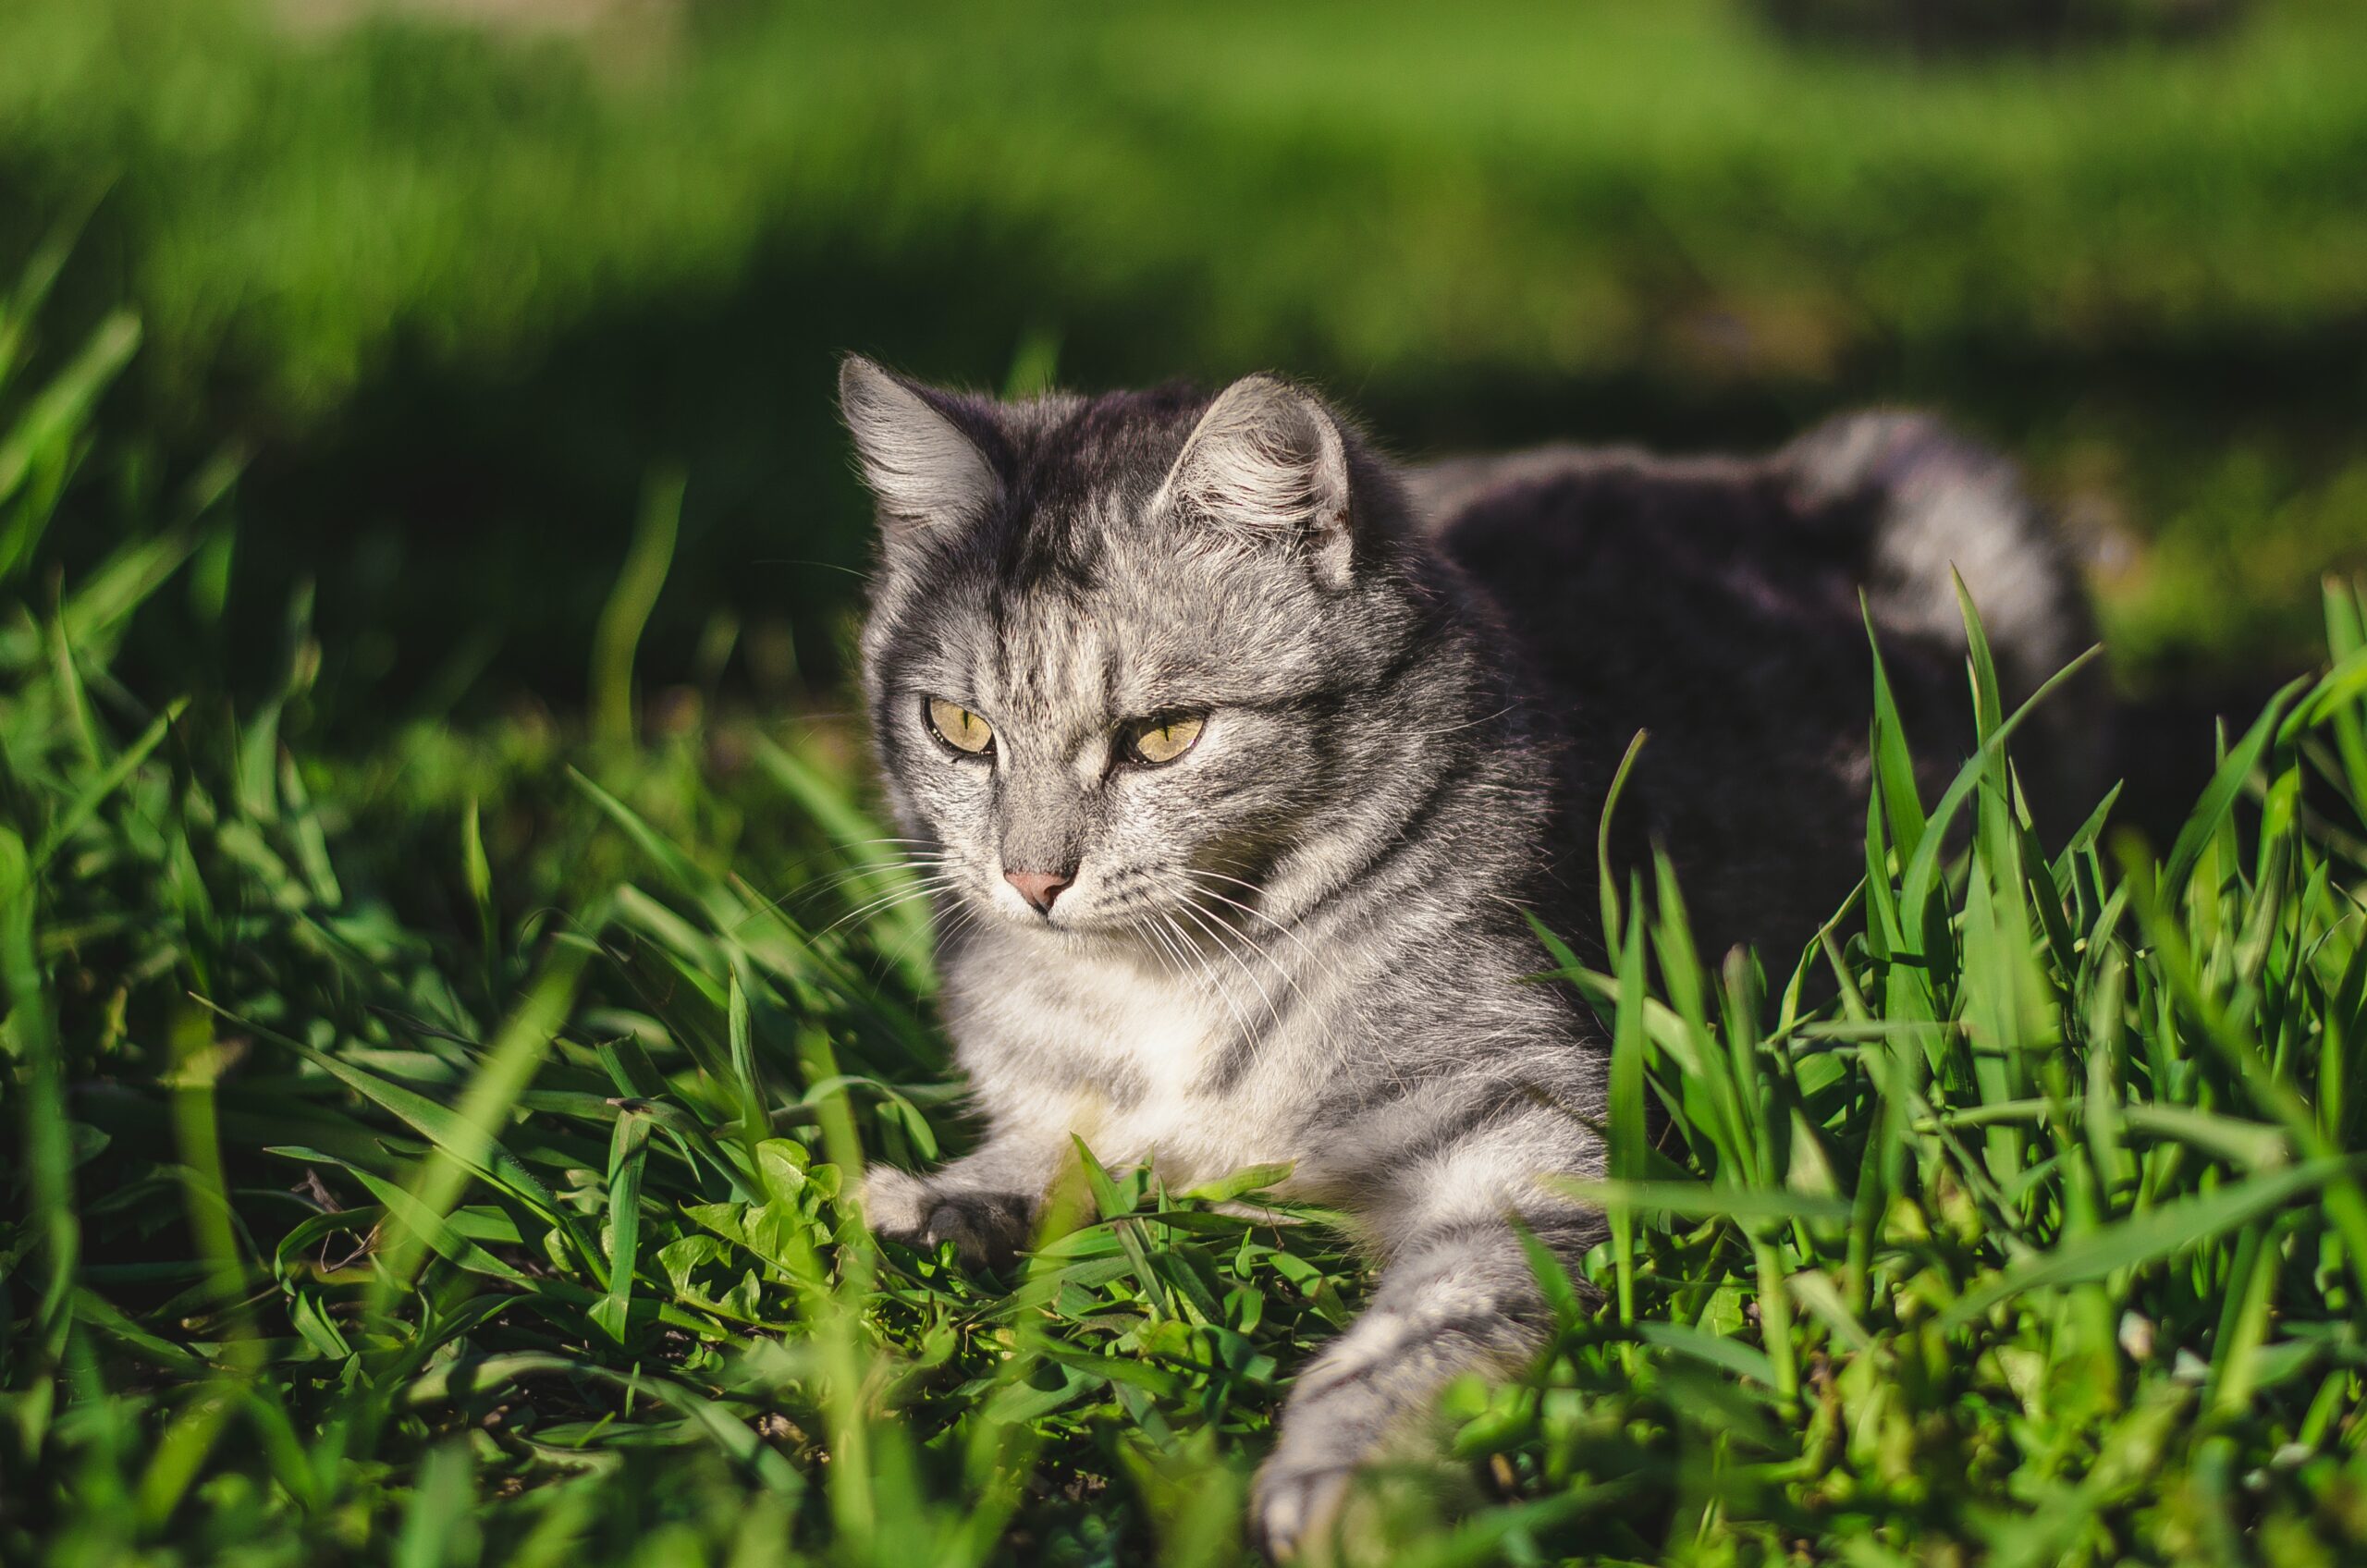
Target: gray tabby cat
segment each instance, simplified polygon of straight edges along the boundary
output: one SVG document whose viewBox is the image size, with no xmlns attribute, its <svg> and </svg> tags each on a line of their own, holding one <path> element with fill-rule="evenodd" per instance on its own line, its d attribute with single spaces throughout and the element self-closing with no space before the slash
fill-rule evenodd
<svg viewBox="0 0 2367 1568">
<path fill-rule="evenodd" d="M 1856 592 L 1867 584 L 1903 707 L 1937 735 L 1963 680 L 1947 561 L 1965 567 L 2012 673 L 2027 686 L 2077 644 L 2078 597 L 2004 466 L 1917 419 L 1851 419 L 1761 461 L 1686 461 L 1563 450 L 1399 473 L 1311 394 L 1260 375 L 1210 396 L 1182 388 L 1000 403 L 920 386 L 855 358 L 841 369 L 841 406 L 877 504 L 883 542 L 862 648 L 873 732 L 889 798 L 938 904 L 946 1014 L 987 1131 L 977 1151 L 926 1176 L 875 1168 L 865 1198 L 877 1230 L 992 1258 L 1020 1246 L 1078 1134 L 1110 1165 L 1146 1162 L 1179 1187 L 1264 1162 L 1292 1166 L 1282 1193 L 1349 1211 L 1385 1266 L 1367 1313 L 1297 1378 L 1253 1505 L 1268 1550 L 1288 1555 L 1333 1515 L 1351 1474 L 1464 1370 L 1515 1368 L 1539 1345 L 1547 1315 L 1514 1217 L 1574 1268 L 1602 1226 L 1539 1178 L 1601 1173 L 1606 1054 L 1598 1028 L 1561 988 L 1520 982 L 1549 965 L 1526 913 L 1582 935 L 1594 892 L 1593 831 L 1609 764 L 1649 724 L 1632 815 L 1676 853 L 1703 932 L 1797 943 L 1846 896 L 1860 862 L 1870 667 Z"/>
</svg>

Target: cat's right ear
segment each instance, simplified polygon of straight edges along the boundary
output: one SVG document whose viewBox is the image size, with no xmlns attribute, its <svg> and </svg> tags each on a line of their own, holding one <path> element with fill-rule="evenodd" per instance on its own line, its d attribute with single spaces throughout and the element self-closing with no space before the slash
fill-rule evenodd
<svg viewBox="0 0 2367 1568">
<path fill-rule="evenodd" d="M 858 355 L 849 355 L 840 366 L 840 413 L 853 438 L 866 482 L 877 502 L 884 526 L 891 537 L 910 530 L 963 526 L 986 515 L 1001 498 L 1004 486 L 992 460 L 962 422 L 962 405 L 953 398 L 903 378 Z"/>
</svg>

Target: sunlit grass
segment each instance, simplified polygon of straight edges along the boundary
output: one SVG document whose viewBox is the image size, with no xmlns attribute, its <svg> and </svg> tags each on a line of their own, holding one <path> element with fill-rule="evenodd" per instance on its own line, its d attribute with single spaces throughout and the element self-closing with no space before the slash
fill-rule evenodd
<svg viewBox="0 0 2367 1568">
<path fill-rule="evenodd" d="M 208 505 L 53 592 L 26 564 L 85 442 L 104 339 L 55 382 L 0 381 L 0 448 L 31 459 L 0 474 L 0 539 L 18 539 L 0 660 L 0 981 L 6 988 L 7 1212 L 0 1226 L 0 1556 L 53 1562 L 736 1563 L 1220 1562 L 1238 1560 L 1241 1499 L 1287 1379 L 1356 1308 L 1359 1269 L 1319 1214 L 1291 1225 L 1228 1207 L 1272 1172 L 1184 1194 L 1081 1156 L 1033 1255 L 999 1279 L 867 1237 L 851 1198 L 865 1158 L 926 1165 L 964 1133 L 914 912 L 856 915 L 901 886 L 852 783 L 792 726 L 723 717 L 648 731 L 632 701 L 632 640 L 663 552 L 637 551 L 598 644 L 597 736 L 528 726 L 398 737 L 366 757 L 306 756 L 280 735 L 319 662 L 300 603 L 279 688 L 233 705 L 216 692 L 129 692 L 109 672 L 113 648 L 229 522 Z M 1912 739 L 1969 759 L 1941 800 L 1917 799 L 1907 745 L 1881 693 L 1863 889 L 1804 954 L 1697 955 L 1665 869 L 1617 867 L 1602 887 L 1610 972 L 1567 963 L 1613 1049 L 1611 1235 L 1573 1281 L 1546 1268 L 1561 1329 L 1529 1378 L 1450 1398 L 1448 1471 L 1385 1470 L 1350 1521 L 1349 1554 L 1387 1561 L 2347 1562 L 2367 1548 L 2360 1106 L 2367 1035 L 2367 597 L 2333 584 L 2324 598 L 2331 665 L 2224 743 L 2220 772 L 2171 846 L 2120 839 L 2102 814 L 2064 843 L 2042 843 L 2020 812 L 1995 676 L 1975 643 L 1978 734 Z"/>
</svg>

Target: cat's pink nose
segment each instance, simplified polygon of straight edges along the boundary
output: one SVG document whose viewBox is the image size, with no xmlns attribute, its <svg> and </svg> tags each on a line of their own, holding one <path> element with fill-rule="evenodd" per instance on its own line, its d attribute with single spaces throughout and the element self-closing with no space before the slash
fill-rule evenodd
<svg viewBox="0 0 2367 1568">
<path fill-rule="evenodd" d="M 1007 870 L 1004 874 L 1006 879 L 1015 887 L 1029 904 L 1039 912 L 1049 915 L 1054 901 L 1060 893 L 1073 884 L 1073 877 L 1055 873 Z"/>
</svg>

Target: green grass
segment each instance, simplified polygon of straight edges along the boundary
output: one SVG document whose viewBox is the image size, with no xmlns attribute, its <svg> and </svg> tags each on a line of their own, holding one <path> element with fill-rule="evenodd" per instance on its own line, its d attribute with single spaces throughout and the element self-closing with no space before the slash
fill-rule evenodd
<svg viewBox="0 0 2367 1568">
<path fill-rule="evenodd" d="M 150 331 L 138 381 L 151 418 L 186 443 L 266 441 L 282 478 L 244 496 L 257 554 L 290 561 L 395 649 L 511 629 L 502 657 L 541 692 L 560 679 L 538 650 L 578 636 L 618 545 L 644 473 L 679 461 L 692 480 L 676 580 L 750 626 L 786 615 L 821 660 L 837 582 L 751 561 L 858 558 L 861 530 L 828 399 L 830 355 L 857 347 L 921 373 L 995 386 L 1024 354 L 1092 386 L 1280 367 L 1331 385 L 1406 451 L 1584 435 L 1702 447 L 1774 442 L 1837 405 L 1876 399 L 1935 402 L 2028 459 L 2084 520 L 2111 523 L 2137 553 L 2103 584 L 2121 667 L 2158 680 L 2311 656 L 2318 575 L 2362 565 L 2360 353 L 2366 323 L 2367 13 L 2348 0 L 2261 0 L 2229 33 L 2202 42 L 1928 63 L 1782 42 L 1746 0 L 1231 7 L 634 6 L 584 40 L 387 16 L 345 31 L 289 25 L 313 0 L 16 0 L 0 18 L 0 261 L 73 204 L 97 199 L 94 249 Z M 371 531 L 463 556 L 432 594 L 411 593 Z M 551 581 L 550 615 L 450 586 L 533 575 Z M 701 629 L 661 608 L 655 653 L 678 667 Z"/>
<path fill-rule="evenodd" d="M 302 745 L 325 632 L 291 606 L 280 679 L 264 693 L 128 689 L 115 661 L 139 619 L 219 619 L 227 505 L 208 474 L 90 570 L 60 578 L 41 543 L 61 492 L 104 441 L 88 412 L 129 330 L 110 323 L 58 380 L 0 355 L 0 956 L 8 1136 L 0 1251 L 0 1557 L 80 1563 L 1214 1563 L 1238 1561 L 1241 1497 L 1288 1378 L 1357 1306 L 1361 1276 L 1320 1214 L 1290 1225 L 1219 1211 L 1271 1172 L 1189 1194 L 1083 1160 L 1037 1249 L 1003 1279 L 869 1239 L 848 1198 L 865 1158 L 926 1163 L 965 1131 L 933 1013 L 926 932 L 863 813 L 842 729 L 632 696 L 634 647 L 673 533 L 663 484 L 599 629 L 590 732 L 528 717 L 461 733 L 423 726 L 355 755 Z M 1939 802 L 1915 799 L 1905 735 L 1881 723 L 1864 894 L 1797 962 L 1697 956 L 1665 871 L 1604 883 L 1611 974 L 1568 969 L 1613 1040 L 1611 1238 L 1566 1280 L 1551 1352 L 1527 1379 L 1451 1396 L 1452 1473 L 1383 1475 L 1352 1521 L 1351 1556 L 1393 1562 L 2347 1562 L 2367 1549 L 2361 1096 L 2367 1035 L 2367 595 L 2327 589 L 2331 664 L 2226 742 L 2218 777 L 2165 850 L 2097 832 L 2041 845 L 2018 812 L 1993 674 L 1975 651 L 1980 733 L 1914 740 L 1971 759 Z M 22 289 L 0 315 L 4 349 L 36 302 Z"/>
<path fill-rule="evenodd" d="M 195 378 L 225 355 L 281 414 L 321 411 L 411 334 L 435 357 L 494 361 L 619 301 L 725 288 L 766 245 L 846 246 L 887 267 L 951 250 L 995 275 L 1022 264 L 1052 323 L 1182 288 L 1202 318 L 1095 354 L 1152 355 L 1151 371 L 1265 364 L 1282 348 L 1390 379 L 1481 363 L 1588 375 L 1719 357 L 1701 312 L 1732 312 L 1729 370 L 1820 371 L 1854 345 L 1888 337 L 1926 350 L 1978 332 L 2031 347 L 2306 332 L 2367 310 L 2354 255 L 2367 232 L 2350 175 L 2367 133 L 2361 21 L 2346 5 L 2283 0 L 2211 47 L 2107 50 L 1911 70 L 1888 58 L 1783 46 L 1740 3 L 1397 7 L 1385 21 L 1342 4 L 1183 14 L 930 5 L 820 16 L 791 8 L 721 9 L 604 46 L 399 21 L 309 35 L 249 0 L 136 4 L 29 0 L 0 72 L 0 127 L 19 182 L 63 196 L 101 169 L 115 174 L 131 285 L 165 348 L 159 374 Z"/>
</svg>

